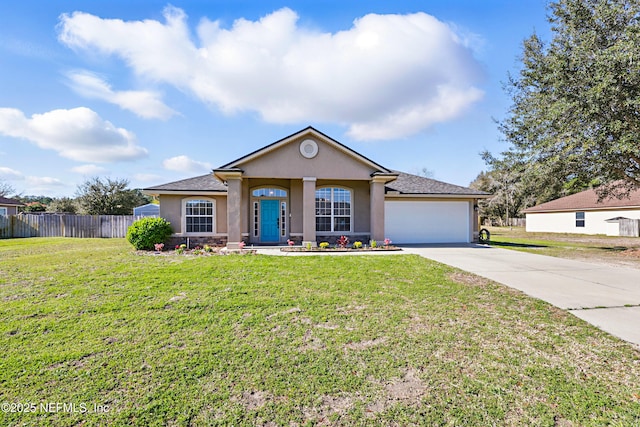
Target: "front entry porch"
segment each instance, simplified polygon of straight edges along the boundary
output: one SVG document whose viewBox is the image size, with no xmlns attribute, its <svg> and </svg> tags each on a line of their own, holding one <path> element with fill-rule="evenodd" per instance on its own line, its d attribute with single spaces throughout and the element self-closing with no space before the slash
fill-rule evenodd
<svg viewBox="0 0 640 427">
<path fill-rule="evenodd" d="M 273 179 L 246 177 L 239 171 L 217 171 L 218 175 L 225 176 L 228 187 L 227 205 L 228 221 L 228 248 L 234 248 L 243 240 L 246 244 L 259 245 L 282 245 L 292 240 L 295 245 L 310 245 L 314 247 L 323 240 L 332 244 L 342 235 L 347 236 L 351 242 L 358 241 L 368 244 L 369 240 L 384 240 L 384 180 L 376 175 L 369 180 L 332 180 L 309 177 L 286 179 Z"/>
<path fill-rule="evenodd" d="M 288 209 L 288 192 L 282 189 L 266 188 L 257 189 L 252 191 L 251 205 L 249 222 L 250 224 L 249 243 L 254 244 L 271 244 L 276 245 L 287 241 L 289 236 L 288 232 L 290 215 Z M 273 197 L 277 191 L 281 197 Z"/>
</svg>

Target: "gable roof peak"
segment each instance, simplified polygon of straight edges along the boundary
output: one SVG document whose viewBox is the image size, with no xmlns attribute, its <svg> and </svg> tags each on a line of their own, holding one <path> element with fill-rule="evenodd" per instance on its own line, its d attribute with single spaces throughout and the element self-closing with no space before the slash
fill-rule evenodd
<svg viewBox="0 0 640 427">
<path fill-rule="evenodd" d="M 370 159 L 311 126 L 307 127 L 248 154 L 233 161 L 219 167 L 215 170 L 225 170 L 233 168 L 238 168 L 242 164 L 264 155 L 276 149 L 292 142 L 306 135 L 310 135 L 334 147 L 359 161 L 368 165 L 373 168 L 378 170 L 383 173 L 394 173 L 389 169 L 384 167 Z"/>
</svg>

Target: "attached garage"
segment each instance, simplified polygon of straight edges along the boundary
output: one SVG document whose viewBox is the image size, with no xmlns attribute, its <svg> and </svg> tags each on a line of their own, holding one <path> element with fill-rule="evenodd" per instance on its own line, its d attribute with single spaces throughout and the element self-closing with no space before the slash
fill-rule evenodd
<svg viewBox="0 0 640 427">
<path fill-rule="evenodd" d="M 385 235 L 397 244 L 467 243 L 478 241 L 478 228 L 477 207 L 479 199 L 491 196 L 484 192 L 402 172 L 398 172 L 397 179 L 386 184 L 385 199 Z"/>
<path fill-rule="evenodd" d="M 420 243 L 467 243 L 472 241 L 473 234 L 471 229 L 470 206 L 470 201 L 417 201 L 404 200 L 400 201 L 385 201 L 385 233 L 395 243 L 401 244 Z"/>
</svg>

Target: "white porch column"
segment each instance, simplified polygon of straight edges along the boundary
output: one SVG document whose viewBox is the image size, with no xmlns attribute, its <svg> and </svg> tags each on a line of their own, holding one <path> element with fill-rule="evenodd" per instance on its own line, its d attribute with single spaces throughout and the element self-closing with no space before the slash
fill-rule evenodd
<svg viewBox="0 0 640 427">
<path fill-rule="evenodd" d="M 303 246 L 310 244 L 315 247 L 317 245 L 316 238 L 315 200 L 316 184 L 316 177 L 303 177 L 303 216 L 302 214 L 303 222 Z"/>
<path fill-rule="evenodd" d="M 375 240 L 379 242 L 383 241 L 385 237 L 384 220 L 384 211 L 385 183 L 389 181 L 389 176 L 373 176 L 370 182 L 370 228 L 371 240 Z"/>
</svg>

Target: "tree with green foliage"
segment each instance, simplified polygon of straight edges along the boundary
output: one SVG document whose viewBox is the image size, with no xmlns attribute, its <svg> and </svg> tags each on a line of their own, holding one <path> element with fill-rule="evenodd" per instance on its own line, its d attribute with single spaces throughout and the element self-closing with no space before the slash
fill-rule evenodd
<svg viewBox="0 0 640 427">
<path fill-rule="evenodd" d="M 32 201 L 30 202 L 26 202 L 24 207 L 22 208 L 22 212 L 29 213 L 37 213 L 46 212 L 48 206 L 41 202 L 37 201 Z"/>
<path fill-rule="evenodd" d="M 526 179 L 536 187 L 552 193 L 567 189 L 580 190 L 596 182 L 604 184 L 595 189 L 601 197 L 615 196 L 622 197 L 640 184 L 640 4 L 637 0 L 558 0 L 549 4 L 553 38 L 548 46 L 535 34 L 525 40 L 521 68 L 517 76 L 510 76 L 506 88 L 513 102 L 506 118 L 499 122 L 499 128 L 510 147 L 499 160 L 514 165 L 525 165 L 522 179 Z"/>
<path fill-rule="evenodd" d="M 75 199 L 74 199 L 68 197 L 54 198 L 51 203 L 47 207 L 47 212 L 63 213 L 76 214 L 79 209 L 78 204 Z"/>
<path fill-rule="evenodd" d="M 508 224 L 509 218 L 517 218 L 521 216 L 521 211 L 526 208 L 533 205 L 535 200 L 529 187 L 526 181 L 522 180 L 522 170 L 515 168 L 510 168 L 502 166 L 487 172 L 482 171 L 470 185 L 470 187 L 478 190 L 487 192 L 493 195 L 489 198 L 479 200 L 480 213 L 481 217 L 496 220 L 501 224 Z"/>
<path fill-rule="evenodd" d="M 94 177 L 86 181 L 78 186 L 76 194 L 81 213 L 92 215 L 132 215 L 134 207 L 149 203 L 150 198 L 142 194 L 140 190 L 128 188 L 129 181 L 125 179 L 113 179 L 107 178 L 103 180 L 98 177 Z"/>
</svg>

